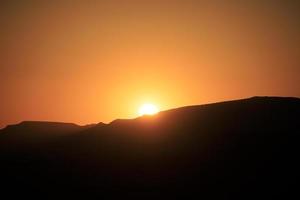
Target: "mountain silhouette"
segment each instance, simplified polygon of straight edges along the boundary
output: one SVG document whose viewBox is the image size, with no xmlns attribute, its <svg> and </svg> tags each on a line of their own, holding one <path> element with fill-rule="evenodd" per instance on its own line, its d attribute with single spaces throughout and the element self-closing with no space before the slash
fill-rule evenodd
<svg viewBox="0 0 300 200">
<path fill-rule="evenodd" d="M 77 195 L 118 198 L 163 198 L 190 198 L 195 197 L 207 199 L 259 199 L 288 198 L 298 195 L 296 182 L 298 173 L 300 120 L 300 99 L 288 97 L 255 97 L 251 98 L 203 105 L 188 106 L 160 112 L 153 116 L 144 116 L 133 119 L 119 119 L 107 124 L 102 123 L 84 126 L 67 123 L 41 122 L 23 122 L 19 124 L 8 126 L 0 131 L 0 154 L 1 164 L 0 168 L 3 193 L 8 193 L 13 196 L 24 194 L 28 196 L 42 198 L 46 196 L 56 197 L 60 194 L 77 197 Z"/>
</svg>

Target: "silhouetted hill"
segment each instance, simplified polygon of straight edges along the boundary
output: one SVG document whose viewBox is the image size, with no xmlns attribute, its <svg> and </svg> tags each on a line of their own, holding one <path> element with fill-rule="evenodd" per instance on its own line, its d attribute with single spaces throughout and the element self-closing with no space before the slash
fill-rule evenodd
<svg viewBox="0 0 300 200">
<path fill-rule="evenodd" d="M 0 156 L 1 162 L 0 171 L 4 174 L 1 178 L 4 184 L 3 191 L 21 191 L 31 195 L 56 195 L 62 192 L 70 197 L 80 194 L 87 196 L 91 195 L 117 197 L 160 198 L 165 197 L 190 198 L 194 197 L 216 199 L 272 199 L 278 197 L 286 199 L 298 194 L 296 182 L 299 171 L 298 167 L 300 122 L 300 99 L 296 98 L 268 97 L 253 97 L 253 98 L 195 106 L 190 106 L 164 111 L 154 116 L 145 116 L 128 120 L 116 120 L 108 124 L 100 124 L 82 127 L 72 124 L 44 122 L 24 122 L 20 124 L 8 127 L 0 131 Z"/>
<path fill-rule="evenodd" d="M 36 145 L 40 145 L 43 143 L 47 143 L 65 135 L 72 134 L 92 127 L 96 125 L 79 126 L 75 124 L 71 123 L 54 122 L 38 121 L 24 121 L 20 123 L 15 125 L 9 125 L 5 128 L 0 131 L 0 148 L 6 147 L 11 149 L 20 150 L 20 148 L 32 148 Z"/>
<path fill-rule="evenodd" d="M 26 132 L 28 133 L 47 134 L 52 133 L 50 134 L 55 134 L 67 132 L 71 132 L 78 131 L 81 127 L 75 124 L 70 123 L 52 122 L 47 122 L 29 121 L 25 121 L 15 125 L 9 125 L 3 130 L 1 131 L 10 132 L 15 132 L 22 133 Z"/>
</svg>

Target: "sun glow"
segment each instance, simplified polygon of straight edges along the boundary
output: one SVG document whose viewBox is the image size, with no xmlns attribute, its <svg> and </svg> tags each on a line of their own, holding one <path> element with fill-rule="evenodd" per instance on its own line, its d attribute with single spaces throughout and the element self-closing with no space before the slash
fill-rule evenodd
<svg viewBox="0 0 300 200">
<path fill-rule="evenodd" d="M 147 104 L 143 104 L 139 109 L 139 116 L 148 115 L 153 115 L 158 113 L 159 112 L 159 108 L 158 110 L 157 106 L 154 105 L 149 103 L 145 103 Z"/>
</svg>

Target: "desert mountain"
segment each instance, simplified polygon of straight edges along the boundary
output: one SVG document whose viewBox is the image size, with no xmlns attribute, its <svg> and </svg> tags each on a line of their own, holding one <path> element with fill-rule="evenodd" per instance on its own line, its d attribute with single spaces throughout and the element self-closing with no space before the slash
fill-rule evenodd
<svg viewBox="0 0 300 200">
<path fill-rule="evenodd" d="M 154 116 L 145 116 L 134 119 L 115 120 L 109 124 L 100 123 L 96 125 L 84 126 L 78 126 L 74 124 L 46 122 L 23 122 L 19 124 L 7 127 L 0 131 L 0 156 L 1 162 L 0 171 L 4 174 L 1 178 L 4 184 L 3 191 L 23 191 L 30 195 L 63 193 L 69 195 L 79 194 L 100 196 L 105 195 L 124 197 L 153 197 L 172 196 L 188 198 L 195 197 L 226 199 L 269 199 L 280 196 L 284 198 L 297 194 L 295 180 L 299 171 L 297 166 L 299 154 L 300 114 L 300 99 L 296 98 L 268 97 L 253 97 L 253 98 L 203 105 L 190 106 L 164 111 Z"/>
</svg>

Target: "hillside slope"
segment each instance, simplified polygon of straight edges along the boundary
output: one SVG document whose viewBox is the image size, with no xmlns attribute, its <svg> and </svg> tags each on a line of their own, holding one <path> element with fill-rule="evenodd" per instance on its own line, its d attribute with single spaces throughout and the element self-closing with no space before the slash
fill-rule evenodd
<svg viewBox="0 0 300 200">
<path fill-rule="evenodd" d="M 71 124 L 64 124 L 22 123 L 13 127 L 9 127 L 0 131 L 0 154 L 1 162 L 0 171 L 4 173 L 1 178 L 5 185 L 2 191 L 23 191 L 30 195 L 55 195 L 62 192 L 71 196 L 76 194 L 118 197 L 151 197 L 172 196 L 188 198 L 193 196 L 223 199 L 270 199 L 277 197 L 287 198 L 297 194 L 295 181 L 299 170 L 297 166 L 299 151 L 298 136 L 300 132 L 300 99 L 294 98 L 268 97 L 254 97 L 252 98 L 204 105 L 184 107 L 161 112 L 157 115 L 141 117 L 129 120 L 116 120 L 109 124 L 100 123 L 92 126 L 82 127 Z M 34 138 L 44 138 L 38 140 Z M 33 140 L 37 142 L 27 142 Z"/>
</svg>

